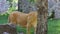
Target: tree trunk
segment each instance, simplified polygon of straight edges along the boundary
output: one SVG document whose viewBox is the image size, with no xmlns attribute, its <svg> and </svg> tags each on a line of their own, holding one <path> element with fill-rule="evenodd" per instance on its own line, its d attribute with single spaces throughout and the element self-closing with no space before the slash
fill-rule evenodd
<svg viewBox="0 0 60 34">
<path fill-rule="evenodd" d="M 39 7 L 38 12 L 38 22 L 36 32 L 36 34 L 47 34 L 47 20 L 48 8 L 48 0 L 37 0 L 38 4 L 37 5 L 38 9 Z"/>
<path fill-rule="evenodd" d="M 22 12 L 22 10 L 20 4 L 21 4 L 21 0 L 18 0 L 18 11 Z"/>
</svg>

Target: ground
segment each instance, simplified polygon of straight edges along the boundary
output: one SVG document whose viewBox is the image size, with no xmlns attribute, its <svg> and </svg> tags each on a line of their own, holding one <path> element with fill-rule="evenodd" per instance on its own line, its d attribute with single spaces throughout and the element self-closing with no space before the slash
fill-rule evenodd
<svg viewBox="0 0 60 34">
<path fill-rule="evenodd" d="M 60 34 L 60 20 L 56 19 L 58 20 L 48 20 L 48 34 Z M 0 16 L 0 24 L 8 23 L 8 19 L 7 21 L 8 17 L 9 16 Z M 26 33 L 26 28 L 17 27 L 17 31 L 19 32 L 23 32 Z M 33 27 L 31 30 L 31 34 L 33 34 Z"/>
</svg>

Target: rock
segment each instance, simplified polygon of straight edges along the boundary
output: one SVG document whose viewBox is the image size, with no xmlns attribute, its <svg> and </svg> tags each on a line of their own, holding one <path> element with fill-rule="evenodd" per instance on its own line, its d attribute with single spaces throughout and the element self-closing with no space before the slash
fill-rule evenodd
<svg viewBox="0 0 60 34">
<path fill-rule="evenodd" d="M 17 34 L 16 28 L 12 27 L 8 25 L 0 25 L 0 34 Z"/>
</svg>

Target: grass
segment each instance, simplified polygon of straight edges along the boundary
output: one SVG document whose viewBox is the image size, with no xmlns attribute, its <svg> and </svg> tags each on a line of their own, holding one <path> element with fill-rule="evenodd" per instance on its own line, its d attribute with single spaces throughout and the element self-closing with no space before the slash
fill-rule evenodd
<svg viewBox="0 0 60 34">
<path fill-rule="evenodd" d="M 4 24 L 8 22 L 7 18 L 8 20 L 8 17 L 4 15 L 2 17 L 0 14 L 0 24 Z"/>
<path fill-rule="evenodd" d="M 48 34 L 60 34 L 60 20 L 59 19 L 57 20 L 48 20 Z"/>
<path fill-rule="evenodd" d="M 60 34 L 60 20 L 48 20 L 48 34 Z M 9 16 L 0 16 L 0 24 L 8 23 L 8 19 L 7 21 L 8 17 Z M 26 28 L 22 28 L 18 26 L 17 29 L 18 32 L 24 31 L 22 32 L 26 33 Z M 33 34 L 33 27 L 31 30 L 31 34 Z"/>
</svg>

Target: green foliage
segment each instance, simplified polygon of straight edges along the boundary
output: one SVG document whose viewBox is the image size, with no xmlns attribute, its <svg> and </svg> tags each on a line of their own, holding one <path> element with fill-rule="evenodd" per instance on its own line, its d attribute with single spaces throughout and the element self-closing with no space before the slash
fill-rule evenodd
<svg viewBox="0 0 60 34">
<path fill-rule="evenodd" d="M 5 15 L 6 16 L 10 14 L 10 13 L 14 11 L 12 10 L 15 10 L 15 7 L 10 7 L 8 11 L 4 13 L 0 14 L 1 15 Z"/>
<path fill-rule="evenodd" d="M 55 13 L 53 9 L 49 15 L 48 14 L 48 19 L 52 19 L 50 18 L 54 19 L 55 15 Z"/>
<path fill-rule="evenodd" d="M 34 0 L 27 0 L 30 2 L 34 2 Z"/>
<path fill-rule="evenodd" d="M 8 0 L 6 1 L 12 2 L 14 0 Z"/>
<path fill-rule="evenodd" d="M 35 3 L 36 0 L 27 0 L 30 2 Z"/>
<path fill-rule="evenodd" d="M 0 14 L 0 15 L 4 15 L 7 16 L 8 15 L 15 10 L 16 10 L 16 6 L 14 5 L 16 2 L 16 0 L 6 0 L 9 1 L 10 5 L 10 7 L 7 11 L 7 12 Z"/>
</svg>

